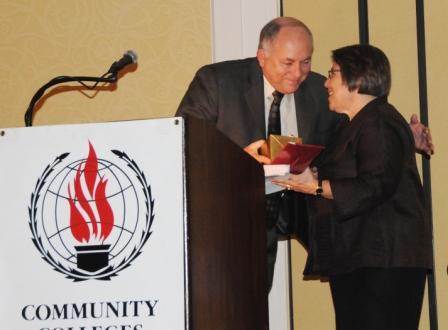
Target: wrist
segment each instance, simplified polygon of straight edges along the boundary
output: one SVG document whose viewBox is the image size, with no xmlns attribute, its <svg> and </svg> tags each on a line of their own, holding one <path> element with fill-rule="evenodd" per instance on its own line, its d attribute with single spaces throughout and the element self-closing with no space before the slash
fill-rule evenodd
<svg viewBox="0 0 448 330">
<path fill-rule="evenodd" d="M 322 180 L 320 179 L 317 180 L 317 185 L 315 190 L 315 194 L 317 197 L 321 197 L 323 193 Z"/>
</svg>

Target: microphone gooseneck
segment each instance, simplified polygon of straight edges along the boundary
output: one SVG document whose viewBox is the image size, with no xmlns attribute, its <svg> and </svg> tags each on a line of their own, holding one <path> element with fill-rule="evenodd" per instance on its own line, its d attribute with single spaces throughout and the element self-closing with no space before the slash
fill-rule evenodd
<svg viewBox="0 0 448 330">
<path fill-rule="evenodd" d="M 113 63 L 107 72 L 100 77 L 74 76 L 59 76 L 54 78 L 37 90 L 32 99 L 25 113 L 24 118 L 25 124 L 27 127 L 32 126 L 32 123 L 34 107 L 37 102 L 43 95 L 48 88 L 57 84 L 76 81 L 85 87 L 89 89 L 94 89 L 100 82 L 114 84 L 118 79 L 117 75 L 124 67 L 128 65 L 137 63 L 137 53 L 131 50 L 128 50 L 121 59 Z M 85 84 L 85 82 L 95 82 L 95 84 L 91 86 Z"/>
</svg>

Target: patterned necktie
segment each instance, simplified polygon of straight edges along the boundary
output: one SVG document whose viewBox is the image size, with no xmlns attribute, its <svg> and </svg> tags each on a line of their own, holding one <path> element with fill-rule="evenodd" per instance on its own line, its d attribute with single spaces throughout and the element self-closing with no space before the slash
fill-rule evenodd
<svg viewBox="0 0 448 330">
<path fill-rule="evenodd" d="M 281 93 L 277 91 L 272 92 L 273 98 L 274 98 L 270 108 L 268 120 L 268 129 L 267 136 L 271 135 L 281 135 L 281 131 L 280 110 L 280 104 L 284 94 Z"/>
<path fill-rule="evenodd" d="M 280 104 L 284 94 L 274 90 L 273 95 L 274 99 L 271 105 L 269 113 L 268 122 L 268 131 L 267 135 L 281 135 L 280 109 Z M 279 213 L 281 193 L 274 193 L 266 196 L 266 212 L 267 228 L 270 229 L 276 224 Z"/>
</svg>

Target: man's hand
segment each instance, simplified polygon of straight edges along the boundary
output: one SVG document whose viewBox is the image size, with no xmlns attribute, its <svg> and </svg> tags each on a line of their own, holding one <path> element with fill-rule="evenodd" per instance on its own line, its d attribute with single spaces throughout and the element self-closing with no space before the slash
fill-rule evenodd
<svg viewBox="0 0 448 330">
<path fill-rule="evenodd" d="M 262 139 L 254 142 L 250 144 L 243 149 L 246 152 L 250 155 L 260 163 L 265 164 L 270 164 L 271 160 L 267 157 L 260 154 L 259 155 L 259 150 L 261 147 L 265 142 L 266 141 Z"/>
<path fill-rule="evenodd" d="M 434 146 L 432 143 L 432 139 L 431 134 L 429 128 L 423 125 L 419 120 L 416 114 L 412 114 L 410 121 L 410 127 L 413 134 L 416 148 L 418 151 L 423 152 L 430 156 L 430 155 L 434 154 Z"/>
</svg>

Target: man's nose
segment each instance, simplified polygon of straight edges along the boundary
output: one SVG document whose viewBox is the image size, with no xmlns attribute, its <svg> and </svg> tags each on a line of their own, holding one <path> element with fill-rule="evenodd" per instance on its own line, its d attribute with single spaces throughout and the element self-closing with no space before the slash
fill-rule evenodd
<svg viewBox="0 0 448 330">
<path fill-rule="evenodd" d="M 292 67 L 292 73 L 294 76 L 294 78 L 298 80 L 304 73 L 302 68 L 300 64 L 301 63 L 295 63 Z"/>
</svg>

